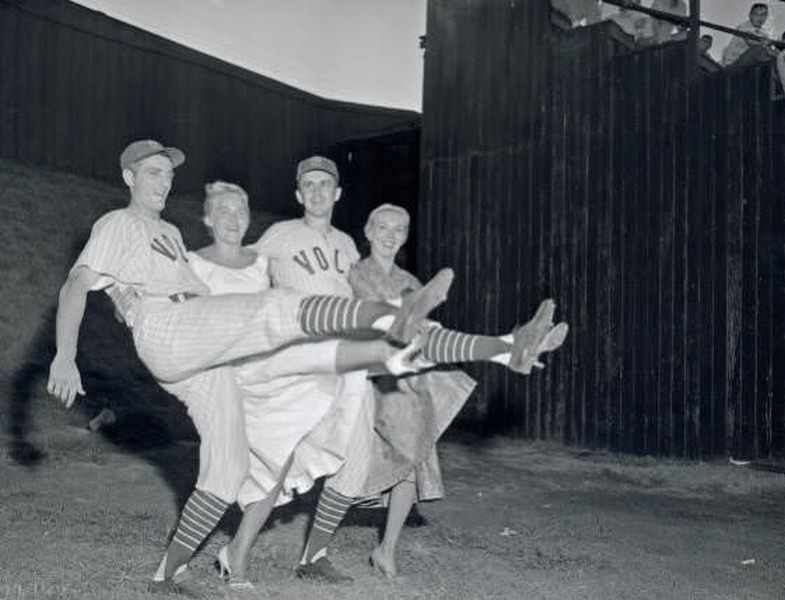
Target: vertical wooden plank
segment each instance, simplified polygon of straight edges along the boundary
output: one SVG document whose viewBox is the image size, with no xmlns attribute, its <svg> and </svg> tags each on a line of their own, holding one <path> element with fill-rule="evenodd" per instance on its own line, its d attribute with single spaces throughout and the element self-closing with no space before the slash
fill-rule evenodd
<svg viewBox="0 0 785 600">
<path fill-rule="evenodd" d="M 706 352 L 708 346 L 704 316 L 709 303 L 705 291 L 706 274 L 702 268 L 707 245 L 709 226 L 707 216 L 706 178 L 699 175 L 707 172 L 705 165 L 705 120 L 703 112 L 703 90 L 701 77 L 691 78 L 687 96 L 687 110 L 690 138 L 696 141 L 688 146 L 687 169 L 688 179 L 688 211 L 690 219 L 689 259 L 687 267 L 688 279 L 691 283 L 688 305 L 687 327 L 689 332 L 686 356 L 691 357 L 700 352 Z M 703 457 L 703 430 L 706 393 L 704 373 L 709 371 L 709 362 L 699 365 L 696 361 L 688 360 L 689 393 L 691 414 L 688 445 L 692 457 L 699 458 Z"/>
<path fill-rule="evenodd" d="M 785 245 L 781 243 L 785 236 L 785 204 L 780 200 L 781 188 L 772 182 L 771 186 L 770 239 L 767 245 L 767 252 L 771 258 L 771 297 L 769 301 L 771 309 L 771 352 L 772 378 L 771 389 L 772 405 L 771 412 L 772 428 L 771 441 L 772 449 L 771 454 L 780 455 L 785 445 L 785 401 L 785 377 L 781 366 L 785 363 L 785 321 L 781 308 L 781 301 L 785 294 Z M 771 158 L 772 164 L 769 172 L 776 182 L 779 165 L 785 164 L 785 107 L 781 102 L 772 106 L 772 141 L 773 149 Z"/>
<path fill-rule="evenodd" d="M 738 452 L 743 456 L 755 456 L 758 448 L 758 397 L 759 391 L 757 366 L 759 358 L 757 318 L 759 313 L 758 296 L 759 267 L 758 256 L 760 225 L 760 202 L 761 164 L 757 149 L 759 104 L 757 76 L 759 69 L 750 69 L 739 82 L 747 85 L 740 91 L 745 109 L 741 114 L 741 159 L 744 165 L 741 186 L 740 225 L 741 229 L 740 252 L 741 273 L 740 278 L 742 304 L 739 308 L 741 343 L 739 358 L 741 379 L 738 402 L 740 417 L 739 421 L 740 431 Z"/>
<path fill-rule="evenodd" d="M 0 72 L 2 76 L 0 80 L 0 156 L 14 160 L 17 156 L 18 122 L 18 106 L 17 93 L 19 89 L 19 72 L 20 64 L 18 59 L 20 30 L 19 23 L 19 9 L 12 5 L 0 2 Z"/>
<path fill-rule="evenodd" d="M 657 61 L 656 86 L 663 90 L 661 101 L 654 103 L 652 117 L 654 125 L 652 144 L 657 150 L 652 158 L 652 184 L 650 188 L 650 200 L 654 214 L 652 220 L 655 228 L 652 232 L 656 249 L 656 297 L 654 304 L 656 308 L 654 330 L 656 342 L 652 344 L 656 354 L 654 366 L 655 371 L 654 398 L 652 409 L 653 424 L 652 440 L 649 444 L 651 452 L 664 452 L 667 447 L 667 433 L 671 390 L 672 338 L 671 334 L 672 320 L 671 301 L 672 281 L 673 215 L 667 200 L 671 190 L 666 173 L 670 158 L 668 133 L 670 117 L 667 100 L 671 87 L 670 75 L 662 60 Z"/>
<path fill-rule="evenodd" d="M 757 85 L 760 114 L 756 124 L 756 160 L 760 166 L 759 171 L 759 204 L 758 225 L 759 229 L 757 255 L 759 263 L 757 324 L 759 357 L 757 363 L 758 396 L 760 404 L 758 429 L 760 437 L 756 450 L 756 456 L 771 457 L 773 448 L 772 443 L 775 424 L 773 420 L 773 407 L 774 403 L 773 384 L 775 365 L 773 361 L 773 340 L 772 333 L 775 328 L 773 297 L 773 275 L 778 254 L 782 252 L 772 240 L 779 239 L 774 235 L 775 219 L 773 208 L 777 201 L 776 197 L 773 193 L 773 171 L 772 150 L 774 126 L 772 102 L 769 101 L 769 80 L 765 70 L 759 70 Z"/>
<path fill-rule="evenodd" d="M 45 59 L 45 23 L 35 15 L 20 10 L 18 26 L 24 34 L 19 40 L 17 59 L 18 63 L 18 86 L 17 95 L 18 125 L 17 156 L 21 161 L 36 164 L 43 163 L 43 133 L 39 128 L 43 120 L 44 106 L 43 64 Z"/>
<path fill-rule="evenodd" d="M 673 396 L 671 454 L 675 456 L 685 456 L 685 413 L 687 405 L 687 396 L 686 365 L 688 358 L 685 354 L 685 345 L 687 333 L 686 320 L 688 279 L 686 269 L 688 247 L 689 225 L 686 210 L 687 195 L 686 184 L 686 170 L 683 132 L 686 126 L 685 103 L 683 95 L 688 75 L 684 72 L 685 61 L 677 56 L 671 56 L 671 68 L 675 73 L 674 93 L 672 97 L 674 114 L 671 126 L 671 134 L 673 141 L 673 194 L 675 243 L 674 248 L 674 321 L 673 337 L 674 359 L 673 363 L 674 381 Z"/>
<path fill-rule="evenodd" d="M 735 92 L 739 85 L 738 75 L 734 73 L 727 81 L 725 89 L 725 102 L 727 113 L 727 142 L 725 158 L 726 236 L 726 291 L 725 295 L 727 344 L 724 369 L 726 382 L 727 437 L 726 444 L 732 455 L 737 455 L 743 446 L 742 436 L 740 401 L 742 372 L 741 367 L 742 340 L 741 328 L 742 291 L 743 195 L 739 178 L 730 176 L 733 171 L 744 177 L 744 168 L 741 138 L 743 131 L 741 125 L 742 114 L 745 109 L 743 99 Z"/>
</svg>

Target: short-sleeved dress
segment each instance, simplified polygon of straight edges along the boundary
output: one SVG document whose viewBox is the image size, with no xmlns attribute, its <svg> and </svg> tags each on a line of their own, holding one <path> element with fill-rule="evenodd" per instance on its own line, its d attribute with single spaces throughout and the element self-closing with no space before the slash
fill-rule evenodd
<svg viewBox="0 0 785 600">
<path fill-rule="evenodd" d="M 435 443 L 458 413 L 476 386 L 476 382 L 460 370 L 449 371 L 432 371 L 400 378 L 384 377 L 376 379 L 374 428 L 375 434 L 369 460 L 369 474 L 362 496 L 373 499 L 401 481 L 412 478 L 416 483 L 418 501 L 442 498 L 444 494 Z M 354 265 L 349 275 L 349 281 L 358 299 L 387 300 L 399 298 L 406 293 L 421 287 L 419 280 L 408 272 L 394 265 L 388 275 L 372 255 Z"/>
</svg>

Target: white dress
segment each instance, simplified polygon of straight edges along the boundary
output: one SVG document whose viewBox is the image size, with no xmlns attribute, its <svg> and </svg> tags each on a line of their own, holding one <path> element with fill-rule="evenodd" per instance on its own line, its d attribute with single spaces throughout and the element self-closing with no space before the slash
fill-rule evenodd
<svg viewBox="0 0 785 600">
<path fill-rule="evenodd" d="M 337 340 L 300 342 L 270 355 L 263 356 L 235 365 L 238 384 L 242 394 L 248 443 L 251 451 L 250 474 L 240 490 L 238 501 L 241 507 L 266 498 L 279 479 L 282 467 L 293 452 L 296 456 L 275 505 L 284 504 L 291 500 L 293 492 L 303 493 L 309 489 L 318 477 L 335 473 L 344 462 L 347 449 L 345 440 L 350 439 L 355 422 L 334 414 L 335 399 L 341 394 L 345 385 L 345 378 L 333 374 Z M 267 258 L 260 255 L 254 263 L 244 268 L 229 268 L 210 262 L 193 253 L 188 253 L 192 268 L 214 294 L 251 293 L 270 287 Z M 332 418 L 323 420 L 329 410 Z"/>
</svg>

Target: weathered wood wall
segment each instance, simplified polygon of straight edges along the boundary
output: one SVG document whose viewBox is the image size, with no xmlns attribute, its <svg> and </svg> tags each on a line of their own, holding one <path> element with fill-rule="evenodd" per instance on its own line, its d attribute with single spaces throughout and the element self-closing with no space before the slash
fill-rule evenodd
<svg viewBox="0 0 785 600">
<path fill-rule="evenodd" d="M 442 265 L 454 265 L 458 276 L 451 302 L 441 315 L 446 324 L 483 331 L 505 331 L 532 312 L 541 298 L 553 295 L 573 329 L 566 347 L 547 359 L 548 369 L 527 379 L 494 367 L 471 368 L 482 379 L 477 401 L 465 416 L 488 427 L 597 448 L 688 457 L 720 455 L 769 457 L 785 450 L 783 400 L 783 314 L 775 309 L 783 299 L 783 188 L 776 176 L 782 166 L 781 109 L 771 100 L 770 66 L 706 76 L 688 72 L 686 43 L 630 52 L 617 44 L 601 25 L 565 33 L 550 32 L 547 1 L 431 0 L 428 13 L 418 254 L 423 275 Z"/>
<path fill-rule="evenodd" d="M 420 120 L 417 113 L 328 101 L 204 55 L 65 0 L 0 0 L 0 157 L 72 172 L 109 181 L 118 181 L 118 155 L 127 142 L 140 137 L 153 137 L 185 149 L 189 161 L 178 172 L 177 191 L 197 191 L 205 181 L 221 178 L 239 182 L 248 189 L 257 208 L 285 215 L 298 209 L 292 195 L 295 162 L 307 154 L 323 150 L 339 139 L 400 127 L 410 128 Z"/>
</svg>

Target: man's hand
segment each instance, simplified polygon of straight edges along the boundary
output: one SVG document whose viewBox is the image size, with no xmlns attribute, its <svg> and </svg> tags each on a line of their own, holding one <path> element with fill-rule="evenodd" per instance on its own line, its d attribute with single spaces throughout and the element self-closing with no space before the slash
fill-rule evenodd
<svg viewBox="0 0 785 600">
<path fill-rule="evenodd" d="M 50 368 L 47 391 L 61 401 L 67 409 L 71 407 L 77 394 L 84 395 L 80 374 L 75 363 L 79 330 L 84 314 L 87 293 L 99 282 L 100 275 L 86 266 L 81 266 L 72 270 L 60 291 L 56 321 L 56 333 L 57 351 Z"/>
<path fill-rule="evenodd" d="M 84 396 L 85 392 L 82 386 L 81 377 L 75 362 L 73 359 L 63 359 L 56 355 L 50 366 L 49 377 L 47 385 L 47 392 L 60 400 L 67 409 L 72 406 L 77 394 Z"/>
</svg>

